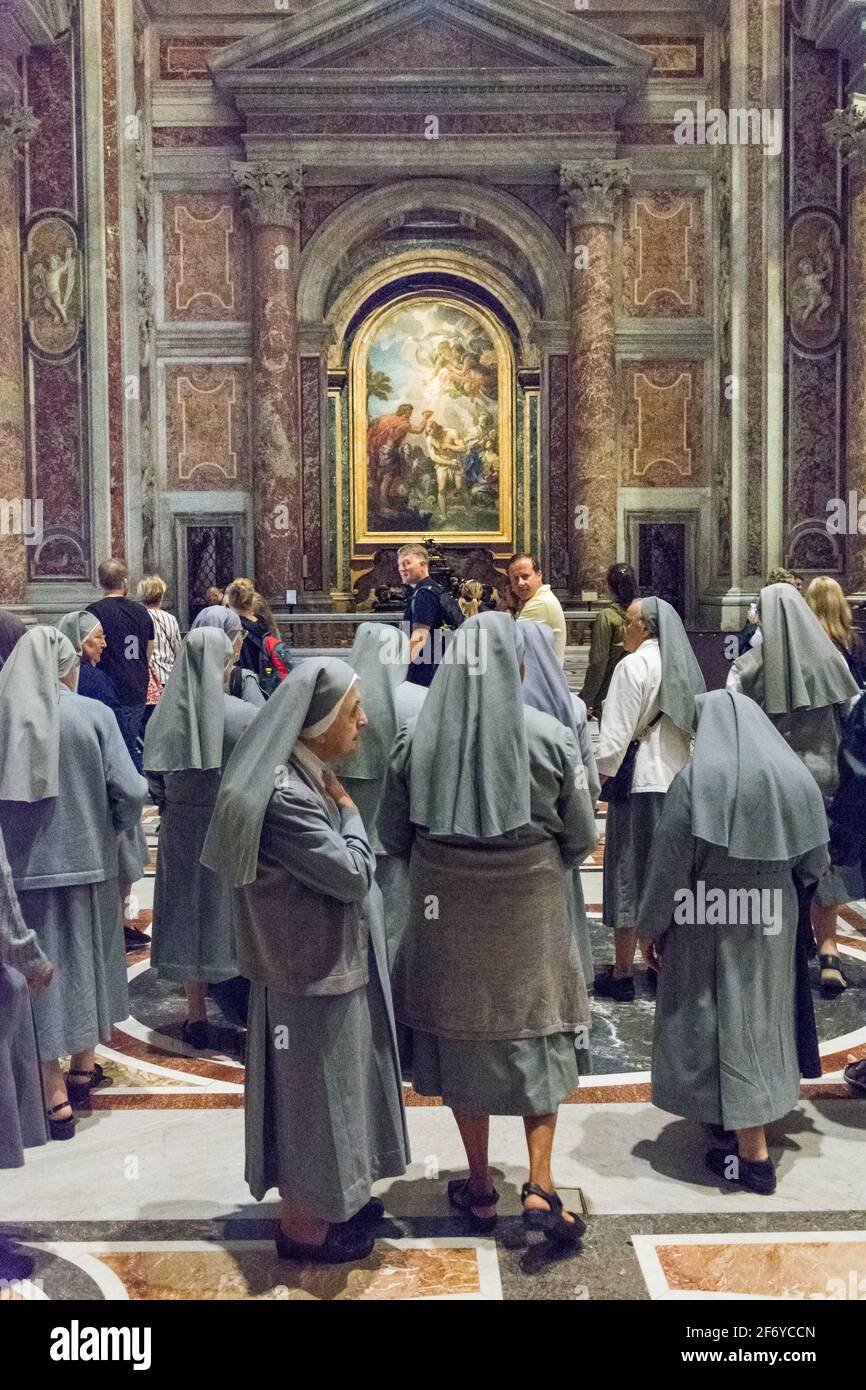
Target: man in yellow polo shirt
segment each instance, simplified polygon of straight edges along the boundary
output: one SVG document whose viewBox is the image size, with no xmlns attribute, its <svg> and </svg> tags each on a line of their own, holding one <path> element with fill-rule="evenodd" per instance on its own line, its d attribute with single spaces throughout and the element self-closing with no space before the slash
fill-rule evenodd
<svg viewBox="0 0 866 1390">
<path fill-rule="evenodd" d="M 544 583 L 540 565 L 536 557 L 526 554 L 517 554 L 509 561 L 508 573 L 511 589 L 518 606 L 517 621 L 537 621 L 545 624 L 553 631 L 554 651 L 561 666 L 564 662 L 567 632 L 563 609 L 548 584 Z"/>
</svg>

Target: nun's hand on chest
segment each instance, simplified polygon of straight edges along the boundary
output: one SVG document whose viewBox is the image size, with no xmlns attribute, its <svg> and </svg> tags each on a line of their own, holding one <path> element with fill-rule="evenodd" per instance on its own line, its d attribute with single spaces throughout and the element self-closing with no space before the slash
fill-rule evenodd
<svg viewBox="0 0 866 1390">
<path fill-rule="evenodd" d="M 357 811 L 356 805 L 334 772 L 327 768 L 322 772 L 324 791 L 334 800 L 338 807 Z"/>
</svg>

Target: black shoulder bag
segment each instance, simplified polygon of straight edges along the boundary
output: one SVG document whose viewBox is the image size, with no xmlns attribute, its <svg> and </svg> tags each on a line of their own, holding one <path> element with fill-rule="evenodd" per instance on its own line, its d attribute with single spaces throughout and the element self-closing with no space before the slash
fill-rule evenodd
<svg viewBox="0 0 866 1390">
<path fill-rule="evenodd" d="M 626 801 L 631 794 L 634 771 L 637 753 L 643 738 L 637 738 L 630 742 L 622 762 L 615 776 L 609 778 L 603 783 L 600 799 L 608 803 L 621 803 Z M 644 737 L 662 716 L 663 710 L 659 712 L 644 731 Z"/>
</svg>

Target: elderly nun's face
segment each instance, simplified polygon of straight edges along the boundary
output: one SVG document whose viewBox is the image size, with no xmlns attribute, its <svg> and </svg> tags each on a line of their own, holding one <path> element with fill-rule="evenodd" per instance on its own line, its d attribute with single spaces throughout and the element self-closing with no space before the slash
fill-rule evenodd
<svg viewBox="0 0 866 1390">
<path fill-rule="evenodd" d="M 82 643 L 82 657 L 95 666 L 100 661 L 102 654 L 107 645 L 102 624 L 97 624 Z"/>
<path fill-rule="evenodd" d="M 357 750 L 360 731 L 368 721 L 362 707 L 359 686 L 356 682 L 345 698 L 338 715 L 334 722 L 326 732 L 313 740 L 306 741 L 323 762 L 329 763 L 347 757 Z"/>
</svg>

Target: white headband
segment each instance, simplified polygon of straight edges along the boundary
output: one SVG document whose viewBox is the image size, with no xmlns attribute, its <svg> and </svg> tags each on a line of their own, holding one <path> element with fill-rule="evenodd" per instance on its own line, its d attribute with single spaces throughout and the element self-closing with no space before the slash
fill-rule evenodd
<svg viewBox="0 0 866 1390">
<path fill-rule="evenodd" d="M 358 680 L 358 676 L 355 674 L 338 702 L 328 714 L 312 725 L 303 727 L 299 736 L 303 739 L 315 738 L 326 732 L 336 720 L 346 697 Z"/>
</svg>

